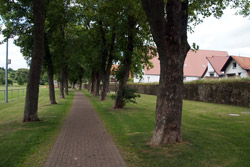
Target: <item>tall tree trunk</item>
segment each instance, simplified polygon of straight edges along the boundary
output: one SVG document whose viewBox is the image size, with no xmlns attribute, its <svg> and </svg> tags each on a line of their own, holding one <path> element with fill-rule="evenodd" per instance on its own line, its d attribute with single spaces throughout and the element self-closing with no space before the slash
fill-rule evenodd
<svg viewBox="0 0 250 167">
<path fill-rule="evenodd" d="M 60 96 L 61 98 L 65 98 L 64 92 L 65 82 L 65 72 L 64 68 L 61 68 L 60 75 Z"/>
<path fill-rule="evenodd" d="M 64 77 L 65 81 L 65 94 L 68 95 L 69 95 L 68 90 L 68 69 L 66 65 L 65 70 L 65 79 Z"/>
<path fill-rule="evenodd" d="M 92 74 L 91 79 L 92 77 L 91 81 L 92 79 L 91 90 L 91 94 L 94 95 L 95 86 L 97 81 L 96 82 L 95 72 L 92 72 Z"/>
<path fill-rule="evenodd" d="M 105 76 L 104 76 L 102 88 L 101 95 L 101 99 L 99 100 L 106 100 L 107 95 L 109 88 L 109 80 L 110 72 L 108 75 L 107 72 Z"/>
<path fill-rule="evenodd" d="M 119 85 L 118 90 L 113 108 L 115 109 L 122 108 L 125 106 L 125 101 L 123 100 L 123 96 L 126 90 L 127 83 L 129 76 L 130 67 L 132 63 L 132 57 L 134 49 L 134 34 L 136 22 L 134 18 L 131 16 L 129 16 L 128 19 L 128 28 L 129 26 L 128 33 L 128 39 L 127 46 L 124 56 L 124 61 L 121 68 L 121 77 L 119 81 Z"/>
<path fill-rule="evenodd" d="M 82 78 L 79 78 L 79 82 L 80 86 L 79 84 L 79 90 L 82 90 Z"/>
<path fill-rule="evenodd" d="M 109 79 L 110 77 L 112 64 L 114 51 L 115 39 L 116 36 L 114 28 L 112 30 L 112 36 L 109 52 L 108 56 L 108 60 L 107 67 L 106 66 L 106 59 L 105 62 L 101 62 L 103 63 L 102 67 L 103 75 L 103 85 L 101 95 L 101 100 L 106 100 L 106 98 L 109 88 Z"/>
<path fill-rule="evenodd" d="M 45 19 L 44 8 L 44 1 L 42 0 L 34 0 L 33 3 L 34 23 L 34 44 L 32 54 L 32 59 L 30 69 L 26 95 L 25 105 L 24 112 L 23 122 L 35 121 L 39 121 L 38 112 L 37 113 L 38 107 L 39 87 L 40 76 L 42 63 L 42 59 L 44 51 L 44 23 Z"/>
<path fill-rule="evenodd" d="M 100 77 L 99 72 L 96 72 L 95 75 L 95 82 L 96 80 L 94 87 L 94 96 L 100 96 L 100 92 L 99 94 L 100 90 Z"/>
<path fill-rule="evenodd" d="M 182 140 L 181 126 L 182 108 L 183 75 L 183 66 L 186 55 L 189 49 L 189 46 L 187 40 L 187 30 L 188 8 L 188 0 L 183 1 L 181 0 L 168 0 L 167 2 L 166 9 L 164 9 L 164 2 L 163 0 L 151 3 L 147 0 L 142 0 L 143 7 L 147 15 L 150 25 L 152 34 L 155 42 L 157 46 L 159 55 L 161 72 L 160 75 L 159 92 L 157 98 L 156 112 L 155 127 L 152 139 L 151 140 L 151 144 L 156 146 L 171 143 L 181 142 Z M 167 12 L 167 17 L 165 21 L 165 11 Z"/>
<path fill-rule="evenodd" d="M 49 92 L 50 104 L 57 104 L 56 101 L 55 95 L 54 82 L 54 72 L 52 60 L 50 52 L 48 40 L 47 35 L 45 32 L 44 38 L 44 42 L 45 52 L 44 57 L 45 57 L 44 59 L 46 63 L 45 63 L 47 67 L 48 78 L 49 88 Z"/>
<path fill-rule="evenodd" d="M 79 90 L 82 90 L 82 81 L 84 70 L 81 66 L 79 69 L 79 82 L 80 86 L 79 84 Z"/>
<path fill-rule="evenodd" d="M 75 91 L 76 88 L 75 87 L 76 81 L 73 81 L 72 83 L 72 87 Z"/>
<path fill-rule="evenodd" d="M 92 84 L 91 78 L 90 80 L 89 78 L 88 85 L 88 92 L 90 92 Z"/>
</svg>

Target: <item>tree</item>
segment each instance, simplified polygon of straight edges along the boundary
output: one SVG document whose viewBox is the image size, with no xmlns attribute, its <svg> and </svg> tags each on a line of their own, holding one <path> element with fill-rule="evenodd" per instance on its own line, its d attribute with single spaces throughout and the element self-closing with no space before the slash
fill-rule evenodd
<svg viewBox="0 0 250 167">
<path fill-rule="evenodd" d="M 29 70 L 24 68 L 20 68 L 16 71 L 15 78 L 17 80 L 19 79 L 17 78 L 22 78 L 23 82 L 26 83 L 27 83 L 29 74 Z"/>
<path fill-rule="evenodd" d="M 219 17 L 223 14 L 223 10 L 230 4 L 229 1 L 223 0 L 196 1 L 190 0 L 158 0 L 154 1 L 150 0 L 141 0 L 142 2 L 143 8 L 147 16 L 151 28 L 151 32 L 155 41 L 159 55 L 161 72 L 160 75 L 159 92 L 157 96 L 155 127 L 152 139 L 151 140 L 151 145 L 162 145 L 170 143 L 182 142 L 181 124 L 182 110 L 183 71 L 183 66 L 186 55 L 190 48 L 187 39 L 188 22 L 193 22 L 196 24 L 200 23 L 203 19 L 199 17 L 207 17 L 213 14 L 215 17 Z M 245 0 L 240 1 L 245 3 Z M 238 1 L 233 1 L 236 2 L 241 3 Z"/>
<path fill-rule="evenodd" d="M 146 17 L 140 4 L 140 1 L 130 0 L 132 1 L 125 1 L 120 4 L 124 6 L 122 6 L 120 11 L 120 26 L 117 28 L 120 30 L 117 35 L 119 35 L 118 40 L 118 46 L 122 54 L 120 59 L 120 63 L 118 72 L 117 77 L 119 84 L 117 93 L 113 108 L 116 109 L 122 108 L 126 105 L 124 99 L 122 96 L 126 94 L 126 90 L 127 82 L 129 78 L 129 75 L 134 75 L 130 72 L 139 72 L 135 69 L 139 70 L 139 68 L 134 68 L 137 66 L 141 66 L 141 64 L 147 64 L 149 57 L 147 53 L 149 52 L 151 39 L 150 40 L 151 35 L 149 32 L 149 28 L 146 21 Z"/>
<path fill-rule="evenodd" d="M 38 111 L 38 102 L 39 88 L 40 72 L 41 74 L 42 59 L 44 52 L 44 1 L 42 0 L 34 0 L 33 3 L 34 23 L 34 45 L 32 53 L 32 57 L 30 69 L 29 78 L 27 88 L 26 96 L 24 113 L 23 122 L 35 121 L 39 121 L 38 114 L 37 109 Z"/>
<path fill-rule="evenodd" d="M 18 76 L 17 79 L 18 86 L 19 85 L 24 85 L 24 79 L 23 81 L 22 77 Z"/>
</svg>

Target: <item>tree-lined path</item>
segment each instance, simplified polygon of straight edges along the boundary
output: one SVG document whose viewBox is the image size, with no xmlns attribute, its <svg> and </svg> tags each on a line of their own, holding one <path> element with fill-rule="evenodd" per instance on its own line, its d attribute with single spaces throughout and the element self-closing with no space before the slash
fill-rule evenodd
<svg viewBox="0 0 250 167">
<path fill-rule="evenodd" d="M 76 91 L 74 102 L 70 112 L 59 135 L 57 140 L 45 164 L 46 167 L 110 167 L 125 167 L 125 163 L 114 143 L 107 132 L 97 114 L 88 100 L 82 93 Z"/>
</svg>

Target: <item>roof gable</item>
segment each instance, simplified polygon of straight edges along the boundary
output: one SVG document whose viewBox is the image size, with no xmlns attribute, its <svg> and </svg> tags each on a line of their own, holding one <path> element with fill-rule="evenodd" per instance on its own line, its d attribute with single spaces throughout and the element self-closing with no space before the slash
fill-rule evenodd
<svg viewBox="0 0 250 167">
<path fill-rule="evenodd" d="M 235 56 L 231 56 L 240 66 L 242 69 L 246 70 L 250 70 L 250 58 L 248 57 Z"/>
<path fill-rule="evenodd" d="M 218 75 L 222 75 L 222 72 L 221 71 L 224 65 L 225 65 L 229 58 L 229 56 L 214 56 L 210 57 L 207 57 L 207 59 L 215 71 Z"/>
</svg>

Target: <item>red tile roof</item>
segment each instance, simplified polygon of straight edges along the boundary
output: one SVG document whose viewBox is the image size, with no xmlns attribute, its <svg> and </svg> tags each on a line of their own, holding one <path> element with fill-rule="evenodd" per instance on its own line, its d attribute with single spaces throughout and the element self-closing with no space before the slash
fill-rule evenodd
<svg viewBox="0 0 250 167">
<path fill-rule="evenodd" d="M 228 56 L 228 53 L 225 51 L 220 51 L 204 50 L 192 51 L 190 50 L 187 55 L 184 65 L 184 76 L 189 76 L 202 77 L 206 71 L 208 63 L 206 57 L 219 56 Z M 160 63 L 158 57 L 158 53 L 157 56 L 152 59 L 151 62 L 153 63 L 154 67 L 154 68 L 147 70 L 145 67 L 145 74 L 152 75 L 159 75 L 160 73 Z"/>
<path fill-rule="evenodd" d="M 207 57 L 207 59 L 214 69 L 215 71 L 218 75 L 222 75 L 222 72 L 221 71 L 224 65 L 225 65 L 229 58 L 229 56 L 213 56 L 211 57 Z"/>
<path fill-rule="evenodd" d="M 246 70 L 250 70 L 250 58 L 248 57 L 235 56 L 231 56 L 240 66 L 242 69 Z"/>
<path fill-rule="evenodd" d="M 160 65 L 159 56 L 157 52 L 157 56 L 156 56 L 151 59 L 152 65 L 153 63 L 153 68 L 148 70 L 147 69 L 145 66 L 144 72 L 145 70 L 145 74 L 152 75 L 159 75 L 160 73 Z"/>
</svg>

